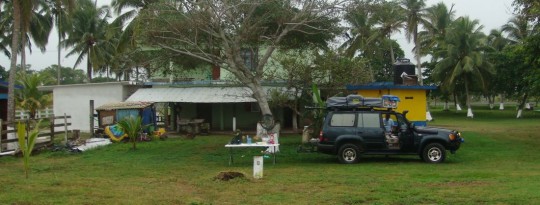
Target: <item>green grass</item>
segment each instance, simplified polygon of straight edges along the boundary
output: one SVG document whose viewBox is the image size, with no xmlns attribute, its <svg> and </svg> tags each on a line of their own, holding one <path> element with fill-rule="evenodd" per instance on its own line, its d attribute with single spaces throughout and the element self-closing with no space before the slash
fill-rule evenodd
<svg viewBox="0 0 540 205">
<path fill-rule="evenodd" d="M 31 158 L 32 169 L 29 179 L 24 179 L 22 158 L 0 157 L 0 204 L 540 204 L 540 154 L 539 150 L 540 112 L 525 112 L 525 119 L 515 119 L 515 111 L 491 111 L 480 107 L 475 109 L 475 119 L 467 119 L 465 110 L 458 113 L 454 111 L 445 112 L 432 108 L 432 114 L 435 119 L 430 125 L 462 130 L 466 141 L 456 155 L 448 155 L 446 163 L 434 165 L 421 162 L 417 156 L 386 157 L 382 156 L 366 156 L 356 165 L 340 165 L 335 156 L 313 153 L 296 153 L 296 148 L 301 140 L 300 135 L 289 135 L 280 137 L 281 147 L 277 165 L 272 165 L 269 159 L 265 159 L 263 180 L 252 180 L 252 156 L 258 155 L 260 150 L 242 150 L 235 153 L 235 164 L 228 166 L 228 150 L 223 147 L 233 136 L 198 136 L 193 140 L 179 138 L 138 144 L 136 151 L 130 150 L 131 144 L 120 143 L 79 154 L 72 154 L 61 152 L 43 152 Z M 247 175 L 247 179 L 236 179 L 226 182 L 212 179 L 221 171 L 238 171 Z"/>
</svg>

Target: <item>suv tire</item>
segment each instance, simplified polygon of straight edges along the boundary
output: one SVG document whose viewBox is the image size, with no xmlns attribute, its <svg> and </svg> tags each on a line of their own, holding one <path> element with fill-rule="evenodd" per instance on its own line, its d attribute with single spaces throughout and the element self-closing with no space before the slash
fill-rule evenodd
<svg viewBox="0 0 540 205">
<path fill-rule="evenodd" d="M 426 162 L 429 163 L 440 163 L 444 161 L 446 156 L 446 149 L 441 144 L 437 143 L 433 143 L 426 145 L 423 150 L 421 158 Z"/>
<path fill-rule="evenodd" d="M 359 160 L 360 154 L 360 150 L 358 146 L 353 144 L 347 143 L 348 144 L 343 144 L 340 148 L 338 154 L 338 156 L 340 163 L 347 164 L 353 164 L 358 162 Z"/>
</svg>

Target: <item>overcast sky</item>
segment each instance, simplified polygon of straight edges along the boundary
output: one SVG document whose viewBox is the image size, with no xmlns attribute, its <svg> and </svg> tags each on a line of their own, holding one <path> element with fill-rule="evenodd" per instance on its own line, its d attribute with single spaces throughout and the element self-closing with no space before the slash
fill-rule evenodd
<svg viewBox="0 0 540 205">
<path fill-rule="evenodd" d="M 513 0 L 444 0 L 443 2 L 450 8 L 453 3 L 456 17 L 463 16 L 468 16 L 472 19 L 478 19 L 480 24 L 484 26 L 484 32 L 488 34 L 491 29 L 497 29 L 507 22 L 512 15 L 513 10 L 512 5 Z M 30 56 L 27 50 L 27 64 L 31 64 L 31 70 L 40 70 L 57 63 L 57 35 L 55 29 L 51 34 L 46 52 L 42 53 L 34 47 L 33 52 Z M 397 40 L 405 52 L 406 58 L 414 59 L 411 50 L 413 46 L 407 42 L 403 32 L 393 35 L 393 38 Z M 63 66 L 71 67 L 74 65 L 77 56 L 64 57 L 67 51 L 62 51 L 62 58 L 61 62 Z M 0 64 L 7 69 L 9 69 L 10 60 L 2 54 L 0 54 Z M 98 0 L 98 5 L 109 5 L 112 0 Z M 86 70 L 86 61 L 84 61 L 76 67 L 78 69 Z M 427 0 L 426 3 L 429 6 L 442 1 L 439 0 Z"/>
</svg>

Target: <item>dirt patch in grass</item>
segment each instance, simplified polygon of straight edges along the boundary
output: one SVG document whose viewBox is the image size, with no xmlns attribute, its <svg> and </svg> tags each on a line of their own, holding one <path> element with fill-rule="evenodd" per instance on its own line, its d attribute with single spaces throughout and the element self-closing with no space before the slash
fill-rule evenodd
<svg viewBox="0 0 540 205">
<path fill-rule="evenodd" d="M 239 178 L 245 178 L 245 176 L 244 174 L 239 172 L 228 171 L 226 172 L 220 172 L 215 178 L 214 176 L 214 180 L 228 181 L 232 179 Z"/>
</svg>

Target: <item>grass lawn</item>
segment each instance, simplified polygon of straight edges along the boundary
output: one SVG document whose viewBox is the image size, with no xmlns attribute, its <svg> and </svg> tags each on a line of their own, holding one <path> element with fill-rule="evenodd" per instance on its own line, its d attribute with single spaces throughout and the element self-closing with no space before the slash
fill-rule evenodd
<svg viewBox="0 0 540 205">
<path fill-rule="evenodd" d="M 540 112 L 526 111 L 524 119 L 514 119 L 515 111 L 482 110 L 477 108 L 474 119 L 466 119 L 466 110 L 461 112 L 432 110 L 432 114 L 435 119 L 430 125 L 461 129 L 466 142 L 455 155 L 449 154 L 446 163 L 433 165 L 424 163 L 416 156 L 387 157 L 381 156 L 365 156 L 358 165 L 339 165 L 336 156 L 313 153 L 295 153 L 301 139 L 300 135 L 287 135 L 280 138 L 281 145 L 277 164 L 273 166 L 270 159 L 265 159 L 263 180 L 252 179 L 252 158 L 259 150 L 245 150 L 236 153 L 235 164 L 228 166 L 228 150 L 223 147 L 233 136 L 198 136 L 193 140 L 179 138 L 137 144 L 138 150 L 130 150 L 131 144 L 120 143 L 78 154 L 59 152 L 43 152 L 31 158 L 31 171 L 29 180 L 24 178 L 22 158 L 0 157 L 0 204 L 540 204 Z M 237 171 L 246 174 L 247 178 L 228 181 L 213 180 L 220 171 Z"/>
</svg>

